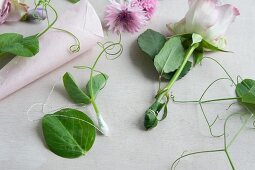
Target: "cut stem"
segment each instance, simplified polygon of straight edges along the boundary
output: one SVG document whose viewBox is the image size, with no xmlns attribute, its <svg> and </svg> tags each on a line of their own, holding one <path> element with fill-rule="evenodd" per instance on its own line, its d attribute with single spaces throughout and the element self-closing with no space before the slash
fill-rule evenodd
<svg viewBox="0 0 255 170">
<path fill-rule="evenodd" d="M 195 43 L 197 44 L 192 45 L 187 51 L 184 57 L 184 61 L 183 62 L 179 68 L 176 72 L 173 77 L 164 89 L 165 90 L 162 90 L 160 94 L 156 95 L 158 96 L 157 98 L 157 102 L 160 102 L 163 98 L 169 91 L 171 89 L 175 82 L 178 78 L 183 70 L 190 57 L 195 50 L 197 47 L 198 49 L 199 43 Z"/>
</svg>

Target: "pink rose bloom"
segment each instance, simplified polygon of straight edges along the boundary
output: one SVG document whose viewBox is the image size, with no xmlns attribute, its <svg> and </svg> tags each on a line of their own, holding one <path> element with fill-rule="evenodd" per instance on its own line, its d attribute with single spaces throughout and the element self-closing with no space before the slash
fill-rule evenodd
<svg viewBox="0 0 255 170">
<path fill-rule="evenodd" d="M 8 21 L 12 22 L 13 21 L 18 21 L 27 13 L 28 7 L 27 5 L 19 2 L 19 0 L 0 0 L 0 24 L 4 23 L 4 22 Z"/>
<path fill-rule="evenodd" d="M 204 39 L 218 47 L 224 49 L 226 45 L 226 41 L 224 35 L 228 28 L 231 23 L 235 20 L 236 16 L 240 15 L 239 10 L 235 7 L 229 4 L 222 5 L 216 0 L 189 0 L 189 10 L 185 16 L 182 20 L 174 24 L 168 24 L 169 29 L 172 33 L 177 34 L 196 33 L 201 35 Z"/>
<path fill-rule="evenodd" d="M 4 23 L 6 20 L 9 13 L 11 9 L 11 4 L 10 0 L 0 0 L 0 24 Z"/>
<path fill-rule="evenodd" d="M 147 19 L 150 20 L 155 11 L 157 3 L 157 0 L 132 0 L 132 4 L 135 5 L 136 5 L 140 7 L 145 11 Z"/>
</svg>

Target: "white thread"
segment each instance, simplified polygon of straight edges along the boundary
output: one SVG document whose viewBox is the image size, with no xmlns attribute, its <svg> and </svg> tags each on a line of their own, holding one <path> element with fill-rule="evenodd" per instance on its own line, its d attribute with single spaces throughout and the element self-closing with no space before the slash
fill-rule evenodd
<svg viewBox="0 0 255 170">
<path fill-rule="evenodd" d="M 39 105 L 39 106 L 41 105 L 42 106 L 41 111 L 41 113 L 45 115 L 45 107 L 47 106 L 51 108 L 52 108 L 51 106 L 47 104 L 54 91 L 55 87 L 57 83 L 58 82 L 55 82 L 51 90 L 44 103 L 35 103 L 30 106 L 27 110 L 26 112 L 27 118 L 28 121 L 35 122 L 40 120 L 43 118 L 35 119 L 30 119 L 30 118 L 29 114 L 34 107 Z M 71 117 L 63 115 L 48 115 L 51 116 L 60 117 L 64 117 L 78 120 L 86 123 L 92 126 L 97 130 L 103 134 L 105 134 L 106 133 L 94 125 L 89 122 L 75 117 Z M 65 107 L 63 107 L 63 106 L 53 110 L 48 114 L 53 113 L 54 113 L 63 109 L 66 108 L 77 106 L 84 108 L 87 107 L 81 103 L 79 104 L 71 104 Z"/>
</svg>

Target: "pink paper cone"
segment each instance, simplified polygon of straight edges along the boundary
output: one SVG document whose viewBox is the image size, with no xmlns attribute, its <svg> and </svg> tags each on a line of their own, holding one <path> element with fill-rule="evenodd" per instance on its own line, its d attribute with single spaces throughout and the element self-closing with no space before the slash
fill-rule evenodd
<svg viewBox="0 0 255 170">
<path fill-rule="evenodd" d="M 74 34 L 79 39 L 81 44 L 79 53 L 74 53 L 70 52 L 69 47 L 75 43 L 75 39 L 71 36 L 64 32 L 51 29 L 50 31 L 43 35 L 40 39 L 40 52 L 35 56 L 31 58 L 16 57 L 12 60 L 0 70 L 0 100 L 20 89 L 43 76 L 57 68 L 73 59 L 86 51 L 90 49 L 103 37 L 103 32 L 102 28 L 101 23 L 95 11 L 91 5 L 87 0 L 81 0 L 80 2 L 72 6 L 70 10 L 65 11 L 64 15 L 60 16 L 58 21 L 55 26 L 56 27 L 67 30 Z"/>
</svg>

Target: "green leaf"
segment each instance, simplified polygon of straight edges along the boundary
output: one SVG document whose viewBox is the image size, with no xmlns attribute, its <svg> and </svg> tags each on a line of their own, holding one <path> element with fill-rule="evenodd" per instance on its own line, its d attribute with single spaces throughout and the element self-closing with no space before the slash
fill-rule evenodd
<svg viewBox="0 0 255 170">
<path fill-rule="evenodd" d="M 162 121 L 167 117 L 168 113 L 168 108 L 167 103 L 164 107 L 164 112 L 161 120 L 159 121 Z"/>
<path fill-rule="evenodd" d="M 94 99 L 95 99 L 97 95 L 102 88 L 104 88 L 105 85 L 108 79 L 108 76 L 105 74 L 101 73 L 97 75 L 92 77 L 92 89 L 91 91 L 90 85 L 91 81 L 88 82 L 86 87 L 86 91 L 88 95 L 92 98 L 91 93 L 92 93 Z"/>
<path fill-rule="evenodd" d="M 90 98 L 90 97 L 85 94 L 78 86 L 72 77 L 72 75 L 71 74 L 67 72 L 63 77 L 63 80 L 64 86 L 68 94 L 73 101 L 78 104 L 89 104 L 91 103 Z"/>
<path fill-rule="evenodd" d="M 185 76 L 185 74 L 186 76 L 191 69 L 192 67 L 192 62 L 188 61 L 185 66 L 178 78 L 178 80 L 179 80 Z M 174 75 L 176 71 L 172 72 L 166 74 L 166 73 L 161 76 L 167 80 L 171 80 Z"/>
<path fill-rule="evenodd" d="M 141 50 L 151 57 L 151 59 L 154 59 L 155 57 L 160 51 L 164 45 L 166 41 L 166 39 L 164 35 L 160 34 L 160 33 L 150 29 L 148 29 L 142 34 L 138 37 L 138 44 Z"/>
<path fill-rule="evenodd" d="M 203 40 L 201 44 L 202 47 L 208 50 L 213 51 L 217 51 L 215 52 L 219 51 L 224 52 L 228 52 L 224 50 L 219 48 L 205 40 Z"/>
<path fill-rule="evenodd" d="M 241 102 L 249 104 L 255 104 L 255 81 L 251 79 L 247 79 L 243 80 L 240 84 L 239 82 L 236 87 L 236 92 L 237 96 L 241 98 Z"/>
<path fill-rule="evenodd" d="M 7 54 L 10 54 L 18 56 L 27 57 L 31 57 L 38 53 L 39 51 L 39 41 L 37 37 L 36 36 L 32 36 L 24 38 L 22 35 L 14 33 L 6 33 L 0 35 L 0 57 Z"/>
<path fill-rule="evenodd" d="M 199 49 L 198 49 L 193 52 L 194 66 L 195 66 L 201 63 L 202 60 L 204 56 L 204 52 L 203 48 Z"/>
<path fill-rule="evenodd" d="M 157 70 L 160 74 L 163 73 L 169 73 L 174 71 L 179 68 L 179 67 L 182 63 L 184 58 L 184 53 L 185 53 L 180 37 L 174 37 L 172 38 L 171 38 L 166 42 L 164 46 L 159 53 L 159 54 L 156 55 L 154 62 L 154 64 Z"/>
<path fill-rule="evenodd" d="M 80 1 L 81 0 L 67 0 L 72 3 L 76 3 Z"/>
<path fill-rule="evenodd" d="M 23 40 L 22 45 L 23 43 L 23 46 L 27 48 L 27 49 L 33 53 L 33 55 L 37 54 L 39 51 L 39 42 L 38 38 L 34 35 L 34 36 L 25 37 Z"/>
<path fill-rule="evenodd" d="M 80 111 L 72 109 L 67 108 L 59 111 L 53 114 L 48 114 L 43 117 L 42 122 L 42 128 L 45 141 L 49 149 L 54 153 L 62 157 L 67 158 L 75 158 L 86 154 L 90 150 L 94 143 L 96 135 L 96 130 L 93 122 L 87 115 Z"/>
<path fill-rule="evenodd" d="M 179 36 L 183 37 L 183 38 L 188 40 L 189 39 L 193 41 L 192 44 L 194 44 L 194 42 L 200 42 L 202 48 L 204 48 L 206 50 L 218 52 L 217 51 L 225 52 L 229 52 L 219 48 L 213 44 L 203 39 L 201 41 L 201 35 L 197 34 L 192 33 L 194 34 L 192 34 L 187 34 L 177 35 L 175 36 Z"/>
</svg>

